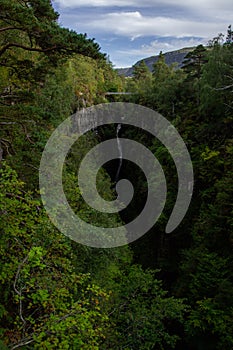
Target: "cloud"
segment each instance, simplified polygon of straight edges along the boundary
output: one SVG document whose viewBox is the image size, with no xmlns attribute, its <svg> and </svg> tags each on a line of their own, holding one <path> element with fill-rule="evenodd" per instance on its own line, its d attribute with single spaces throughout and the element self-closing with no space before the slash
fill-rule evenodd
<svg viewBox="0 0 233 350">
<path fill-rule="evenodd" d="M 134 11 L 130 12 L 114 12 L 102 15 L 97 18 L 93 18 L 87 23 L 86 21 L 86 26 L 97 33 L 100 32 L 112 33 L 118 35 L 130 38 L 136 38 L 142 36 L 154 36 L 169 37 L 171 36 L 179 38 L 186 37 L 197 37 L 210 38 L 219 32 L 219 29 L 225 30 L 226 26 L 226 22 L 222 23 L 218 21 L 208 21 L 204 22 L 196 20 L 182 19 L 178 18 L 142 15 L 139 11 Z"/>
<path fill-rule="evenodd" d="M 163 0 L 163 5 L 181 6 L 182 7 L 194 9 L 201 9 L 199 10 L 206 9 L 210 9 L 215 10 L 220 9 L 227 8 L 231 11 L 233 7 L 232 0 L 221 0 L 223 1 L 215 0 L 204 0 L 206 1 L 201 0 L 189 1 L 184 2 L 183 0 Z M 154 1 L 152 0 L 151 3 L 151 5 Z"/>
<path fill-rule="evenodd" d="M 163 53 L 172 51 L 187 47 L 195 47 L 200 44 L 207 44 L 202 39 L 193 37 L 194 38 L 183 38 L 179 39 L 175 38 L 167 38 L 163 40 L 154 40 L 147 44 L 144 44 L 138 47 L 130 48 L 124 47 L 124 49 L 120 49 L 115 51 L 113 57 L 114 55 L 114 62 L 117 67 L 125 68 L 131 66 L 139 60 L 148 57 L 158 55 L 161 50 Z"/>
<path fill-rule="evenodd" d="M 85 0 L 55 0 L 54 2 L 59 4 L 62 7 L 73 7 L 71 8 L 80 7 L 115 7 L 113 6 L 122 7 L 135 6 L 139 5 L 139 1 L 131 0 Z"/>
<path fill-rule="evenodd" d="M 216 35 L 221 32 L 225 34 L 231 18 L 233 18 L 233 0 L 197 0 L 193 1 L 185 0 L 163 0 L 161 1 L 153 0 L 53 0 L 56 10 L 61 13 L 60 21 L 61 25 L 74 29 L 78 32 L 87 33 L 89 37 L 95 37 L 100 44 L 104 52 L 108 52 L 116 67 L 130 65 L 137 60 L 144 57 L 156 54 L 161 50 L 164 52 L 170 51 L 187 46 L 195 46 L 201 43 L 205 44 Z"/>
<path fill-rule="evenodd" d="M 154 8 L 158 7 L 158 3 L 157 0 L 143 0 L 145 1 L 137 0 L 55 0 L 53 1 L 63 7 L 110 7 L 108 8 L 115 7 L 129 7 L 140 8 L 140 9 L 149 7 Z M 230 12 L 233 8 L 233 4 L 232 0 L 221 0 L 223 1 L 215 0 L 204 0 L 206 1 L 201 0 L 189 1 L 184 2 L 183 0 L 162 0 L 162 6 L 172 6 L 201 11 L 204 9 L 215 10 L 221 10 L 224 8 L 228 9 Z"/>
<path fill-rule="evenodd" d="M 160 51 L 165 52 L 173 51 L 176 50 L 187 47 L 195 47 L 200 44 L 205 44 L 207 43 L 202 40 L 204 39 L 196 38 L 181 38 L 183 39 L 170 38 L 169 40 L 165 40 L 163 41 L 159 40 L 155 40 L 153 41 L 149 44 L 145 45 L 141 45 L 140 47 L 132 49 L 117 50 L 117 54 L 121 55 L 124 57 L 126 55 L 131 57 L 132 60 L 132 58 L 153 56 L 159 54 Z"/>
</svg>

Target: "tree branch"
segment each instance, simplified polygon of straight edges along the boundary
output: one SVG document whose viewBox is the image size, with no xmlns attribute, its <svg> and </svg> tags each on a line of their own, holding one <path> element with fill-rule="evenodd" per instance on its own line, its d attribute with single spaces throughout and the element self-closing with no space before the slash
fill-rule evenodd
<svg viewBox="0 0 233 350">
<path fill-rule="evenodd" d="M 16 286 L 20 276 L 20 272 L 22 268 L 23 264 L 24 265 L 28 258 L 28 256 L 26 256 L 23 260 L 18 267 L 14 282 L 13 286 L 16 293 L 19 297 L 19 310 L 20 318 L 24 325 L 26 324 L 26 322 L 23 316 L 23 312 L 22 297 L 22 289 L 21 287 L 19 291 Z"/>
<path fill-rule="evenodd" d="M 7 154 L 10 155 L 9 147 L 10 148 L 11 148 L 14 153 L 14 150 L 10 141 L 7 140 L 2 138 L 1 141 L 2 146 L 5 146 Z"/>
<path fill-rule="evenodd" d="M 46 49 L 38 48 L 34 48 L 22 45 L 23 44 L 13 43 L 8 43 L 0 49 L 0 56 L 4 54 L 9 48 L 13 47 L 17 47 L 23 49 L 27 51 L 38 52 L 43 52 L 43 53 L 55 50 L 57 47 L 56 45 L 52 47 Z"/>
<path fill-rule="evenodd" d="M 27 203 L 28 203 L 27 199 L 25 199 L 25 198 L 15 194 L 11 193 L 6 193 L 6 197 L 15 198 L 21 201 L 23 201 Z M 17 292 L 16 289 L 15 291 Z"/>
<path fill-rule="evenodd" d="M 1 163 L 3 154 L 3 150 L 1 146 L 1 138 L 0 140 L 0 165 L 1 167 Z"/>
<path fill-rule="evenodd" d="M 228 104 L 224 103 L 225 106 L 233 110 L 233 107 Z"/>
<path fill-rule="evenodd" d="M 0 122 L 0 125 L 8 125 L 19 124 L 17 122 Z"/>
<path fill-rule="evenodd" d="M 21 342 L 17 344 L 12 347 L 11 346 L 11 350 L 13 350 L 20 347 L 27 345 L 33 342 L 35 340 L 32 338 L 25 338 L 25 339 L 21 341 Z M 65 320 L 69 317 L 78 313 L 76 312 L 78 311 L 72 312 L 72 308 L 70 311 L 70 312 L 62 317 L 55 321 L 56 324 L 61 322 Z M 49 335 L 51 331 L 49 330 L 44 330 L 45 334 Z M 38 332 L 34 334 L 36 335 L 35 336 L 39 333 Z M 41 331 L 40 328 L 39 331 Z"/>
<path fill-rule="evenodd" d="M 215 91 L 223 91 L 228 89 L 233 88 L 233 84 L 219 88 L 214 88 Z"/>
<path fill-rule="evenodd" d="M 34 144 L 34 143 L 31 139 L 27 131 L 27 129 L 25 125 L 23 123 L 19 122 L 4 122 L 0 121 L 0 125 L 13 125 L 17 124 L 21 126 L 23 130 L 25 135 L 26 135 L 27 140 L 32 144 Z"/>
<path fill-rule="evenodd" d="M 2 32 L 10 30 L 23 30 L 20 28 L 12 26 L 10 26 L 6 27 L 0 28 L 0 32 Z"/>
<path fill-rule="evenodd" d="M 34 340 L 32 337 L 30 340 L 30 338 L 27 340 L 25 340 L 20 343 L 17 344 L 12 347 L 11 346 L 11 350 L 13 350 L 20 347 L 27 345 L 33 342 Z"/>
<path fill-rule="evenodd" d="M 14 291 L 15 289 L 16 294 L 20 295 L 20 292 L 17 290 L 16 285 L 19 278 L 20 272 L 23 265 L 24 265 L 28 258 L 28 256 L 26 256 L 20 264 L 19 264 L 15 278 L 13 286 L 14 286 Z"/>
</svg>

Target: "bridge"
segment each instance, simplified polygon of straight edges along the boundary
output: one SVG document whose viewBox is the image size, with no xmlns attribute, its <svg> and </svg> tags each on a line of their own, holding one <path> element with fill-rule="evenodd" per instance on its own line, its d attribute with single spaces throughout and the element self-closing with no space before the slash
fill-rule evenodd
<svg viewBox="0 0 233 350">
<path fill-rule="evenodd" d="M 107 92 L 103 95 L 107 96 L 106 95 L 108 96 L 111 95 L 130 95 L 133 93 L 129 92 Z"/>
</svg>

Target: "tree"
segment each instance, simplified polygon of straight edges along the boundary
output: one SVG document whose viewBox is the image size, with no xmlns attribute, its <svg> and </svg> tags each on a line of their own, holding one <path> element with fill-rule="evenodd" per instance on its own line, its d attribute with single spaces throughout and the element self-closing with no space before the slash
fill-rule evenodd
<svg viewBox="0 0 233 350">
<path fill-rule="evenodd" d="M 24 191 L 24 186 L 15 173 L 4 161 L 0 174 L 0 204 L 2 219 L 0 224 L 1 236 L 0 292 L 1 296 L 0 311 L 0 331 L 2 342 L 13 350 L 29 345 L 36 349 L 46 348 L 51 349 L 102 349 L 130 347 L 144 349 L 151 349 L 155 347 L 162 350 L 166 345 L 173 349 L 179 339 L 179 328 L 183 321 L 187 308 L 183 300 L 169 297 L 162 287 L 161 282 L 156 279 L 153 271 L 144 271 L 140 266 L 132 265 L 132 258 L 127 249 L 123 248 L 108 251 L 100 250 L 93 251 L 72 242 L 54 228 L 48 219 L 39 200 L 35 199 L 32 192 Z M 77 201 L 77 192 L 70 197 L 71 202 Z"/>
<path fill-rule="evenodd" d="M 207 50 L 203 45 L 198 45 L 195 49 L 187 54 L 183 62 L 183 68 L 190 78 L 195 78 L 200 79 L 203 65 L 208 62 L 206 54 Z"/>
<path fill-rule="evenodd" d="M 25 150 L 29 145 L 34 145 L 31 135 L 35 130 L 35 118 L 38 124 L 37 115 L 41 106 L 37 108 L 35 100 L 41 93 L 45 84 L 49 74 L 55 74 L 55 67 L 61 67 L 67 58 L 76 54 L 84 55 L 105 61 L 105 55 L 100 53 L 100 46 L 92 39 L 88 39 L 86 34 L 78 34 L 65 28 L 60 27 L 57 22 L 58 15 L 54 10 L 49 0 L 18 1 L 16 0 L 9 1 L 5 0 L 1 0 L 0 5 L 0 75 L 1 79 L 0 86 L 0 124 L 1 128 L 0 135 L 0 147 L 4 158 L 8 155 L 12 155 L 16 153 L 15 148 L 17 143 L 24 144 Z M 51 97 L 53 92 L 49 91 L 47 98 L 47 108 L 51 98 L 56 103 Z M 26 161 L 27 164 L 32 162 Z"/>
<path fill-rule="evenodd" d="M 204 67 L 202 77 L 200 81 L 201 94 L 200 105 L 202 113 L 207 117 L 212 119 L 212 121 L 218 129 L 220 133 L 228 134 L 229 130 L 228 126 L 231 122 L 233 98 L 232 94 L 233 86 L 233 79 L 231 65 L 232 67 L 232 55 L 233 49 L 232 45 L 221 45 L 216 43 L 209 53 L 209 58 L 208 62 Z"/>
<path fill-rule="evenodd" d="M 109 297 L 108 293 L 90 280 L 90 274 L 76 271 L 71 258 L 72 254 L 71 241 L 57 231 L 48 219 L 39 200 L 32 197 L 32 192 L 24 191 L 22 182 L 17 177 L 16 173 L 4 163 L 0 172 L 0 204 L 1 216 L 0 229 L 2 233 L 1 237 L 0 292 L 1 296 L 0 311 L 0 332 L 2 341 L 12 349 L 21 348 L 29 344 L 33 345 L 33 349 L 68 349 L 72 348 L 79 349 L 98 349 L 101 343 L 112 333 L 106 307 Z"/>
<path fill-rule="evenodd" d="M 27 51 L 44 53 L 51 61 L 56 62 L 59 57 L 68 54 L 75 52 L 91 56 L 95 58 L 104 56 L 99 53 L 99 45 L 92 39 L 87 39 L 86 34 L 80 34 L 61 27 L 57 24 L 58 15 L 51 6 L 50 0 L 37 0 L 21 2 L 14 0 L 10 2 L 6 0 L 1 0 L 0 31 L 2 35 L 0 51 L 1 63 L 5 65 L 8 60 L 21 49 Z"/>
<path fill-rule="evenodd" d="M 176 283 L 176 296 L 182 297 L 187 296 L 191 307 L 191 311 L 186 323 L 186 339 L 191 349 L 214 349 L 231 348 L 233 340 L 232 335 L 232 295 L 233 291 L 232 276 L 232 215 L 231 200 L 233 188 L 232 183 L 232 144 L 230 128 L 232 121 L 232 88 L 227 88 L 230 83 L 232 59 L 232 45 L 223 45 L 217 40 L 208 52 L 208 61 L 201 70 L 200 83 L 200 106 L 198 124 L 193 120 L 192 116 L 188 116 L 188 110 L 184 115 L 186 123 L 186 129 L 184 129 L 184 137 L 191 145 L 191 156 L 193 160 L 195 176 L 195 184 L 192 214 L 190 218 L 190 223 L 185 225 L 185 233 L 188 244 L 185 249 L 180 252 L 182 259 L 180 263 L 180 276 Z"/>
<path fill-rule="evenodd" d="M 139 62 L 139 64 L 134 65 L 133 68 L 133 76 L 134 80 L 138 81 L 142 80 L 146 80 L 151 77 L 149 76 L 151 75 L 149 70 L 147 66 L 146 65 L 144 60 L 143 60 Z"/>
<path fill-rule="evenodd" d="M 231 45 L 233 42 L 233 34 L 232 27 L 230 24 L 228 27 L 226 39 L 225 43 L 228 45 Z"/>
<path fill-rule="evenodd" d="M 169 67 L 165 62 L 164 56 L 161 51 L 159 57 L 155 63 L 153 69 L 153 79 L 151 93 L 152 107 L 169 116 L 174 116 L 176 111 L 176 107 L 178 107 L 178 103 L 184 77 L 183 72 L 177 68 L 175 64 Z"/>
<path fill-rule="evenodd" d="M 200 81 L 204 65 L 208 62 L 207 53 L 207 49 L 202 45 L 198 45 L 195 49 L 187 54 L 185 58 L 183 63 L 183 67 L 182 67 L 187 76 L 185 83 L 187 86 L 191 100 L 194 98 L 195 103 L 196 101 L 196 106 L 199 107 L 200 103 Z M 185 97 L 188 98 L 188 96 Z"/>
<path fill-rule="evenodd" d="M 169 68 L 169 67 L 165 62 L 165 57 L 161 51 L 158 57 L 158 60 L 154 63 L 153 68 L 153 69 L 152 73 L 155 80 L 157 80 L 161 81 L 165 80 L 170 71 Z"/>
<path fill-rule="evenodd" d="M 114 289 L 115 307 L 112 312 L 118 335 L 117 343 L 119 349 L 140 349 L 144 350 L 149 349 L 174 349 L 179 341 L 179 328 L 187 311 L 187 308 L 183 300 L 169 297 L 162 287 L 161 281 L 157 280 L 155 276 L 155 271 L 143 271 L 140 266 L 135 265 L 130 267 L 126 273 L 116 276 L 121 281 L 120 284 L 116 284 Z M 116 344 L 114 348 L 118 348 Z"/>
<path fill-rule="evenodd" d="M 138 104 L 147 105 L 148 103 L 148 95 L 149 97 L 152 81 L 152 75 L 145 63 L 142 59 L 138 64 L 134 65 L 133 70 L 133 75 L 132 79 L 131 77 L 126 80 L 126 90 L 133 94 L 130 98 L 131 102 L 138 103 Z"/>
</svg>

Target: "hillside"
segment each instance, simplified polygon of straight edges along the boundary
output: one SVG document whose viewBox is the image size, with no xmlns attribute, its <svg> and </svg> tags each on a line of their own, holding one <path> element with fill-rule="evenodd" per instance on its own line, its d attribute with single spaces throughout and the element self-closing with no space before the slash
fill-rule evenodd
<svg viewBox="0 0 233 350">
<path fill-rule="evenodd" d="M 178 63 L 178 67 L 181 67 L 184 59 L 188 52 L 189 52 L 195 48 L 189 47 L 191 48 L 185 48 L 174 51 L 168 52 L 164 54 L 166 64 L 170 65 L 174 63 Z M 158 60 L 159 55 L 155 55 L 157 56 L 153 56 L 143 59 L 145 63 L 148 67 L 151 72 L 152 72 L 154 63 Z M 129 67 L 127 68 L 121 68 L 117 69 L 118 73 L 123 76 L 127 77 L 131 77 L 133 73 L 133 67 Z M 139 60 L 135 65 L 137 66 L 143 60 Z"/>
</svg>

